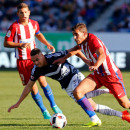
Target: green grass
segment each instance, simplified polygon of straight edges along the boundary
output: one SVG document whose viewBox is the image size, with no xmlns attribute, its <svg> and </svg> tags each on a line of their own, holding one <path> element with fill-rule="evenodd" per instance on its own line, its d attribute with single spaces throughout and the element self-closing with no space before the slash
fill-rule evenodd
<svg viewBox="0 0 130 130">
<path fill-rule="evenodd" d="M 17 109 L 12 110 L 11 113 L 6 112 L 10 106 L 16 103 L 22 93 L 23 87 L 17 71 L 11 72 L 0 71 L 0 129 L 5 130 L 27 130 L 25 129 L 32 130 L 53 130 L 53 129 L 50 125 L 49 121 L 43 119 L 42 114 L 39 108 L 37 107 L 32 99 L 30 93 L 28 96 Z M 67 118 L 67 126 L 63 129 L 66 130 L 84 130 L 89 129 L 91 128 L 83 128 L 82 125 L 83 124 L 87 123 L 89 120 L 88 116 L 85 113 L 80 107 L 80 106 L 75 103 L 66 93 L 65 91 L 61 89 L 60 85 L 58 82 L 51 79 L 47 78 L 47 80 L 51 87 L 52 88 L 56 103 L 60 107 Z M 100 115 L 102 114 L 97 113 L 97 114 L 100 118 L 102 121 L 102 126 L 98 128 L 97 127 L 90 129 L 94 130 L 100 129 L 101 130 L 126 130 L 130 129 L 130 125 L 127 121 L 122 121 L 121 118 L 112 116 Z M 123 111 L 124 109 L 118 104 L 116 100 L 112 95 L 106 94 L 107 95 L 103 95 L 93 98 L 96 102 L 100 104 L 104 104 L 110 107 L 119 111 Z M 123 75 L 124 81 L 126 88 L 128 97 L 130 97 L 130 72 L 124 72 L 122 73 Z M 51 114 L 53 114 L 53 112 L 50 107 L 49 103 L 45 97 L 43 92 L 41 88 L 39 86 L 39 90 L 43 98 L 44 105 L 45 105 Z M 89 74 L 86 72 L 82 72 L 86 75 Z"/>
</svg>

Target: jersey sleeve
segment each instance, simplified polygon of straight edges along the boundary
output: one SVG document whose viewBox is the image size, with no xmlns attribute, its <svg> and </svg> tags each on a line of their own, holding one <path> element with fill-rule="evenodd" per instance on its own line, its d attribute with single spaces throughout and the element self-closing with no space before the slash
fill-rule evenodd
<svg viewBox="0 0 130 130">
<path fill-rule="evenodd" d="M 34 66 L 31 73 L 30 79 L 31 81 L 35 81 L 40 77 L 40 73 L 38 68 L 37 68 L 35 64 Z"/>
<path fill-rule="evenodd" d="M 47 59 L 48 64 L 51 64 L 57 59 L 65 56 L 68 52 L 66 49 L 65 51 L 61 51 L 53 53 L 46 55 L 45 54 L 46 61 Z"/>
<path fill-rule="evenodd" d="M 101 47 L 102 47 L 101 41 L 97 38 L 94 38 L 92 41 L 91 47 L 92 47 L 94 51 L 95 49 L 95 51 Z"/>
<path fill-rule="evenodd" d="M 8 30 L 6 34 L 5 39 L 7 41 L 11 41 L 12 43 L 15 36 L 16 31 L 16 27 L 13 25 L 11 25 Z"/>
<path fill-rule="evenodd" d="M 35 29 L 35 33 L 38 34 L 40 33 L 40 28 L 38 22 L 36 20 Z"/>
</svg>

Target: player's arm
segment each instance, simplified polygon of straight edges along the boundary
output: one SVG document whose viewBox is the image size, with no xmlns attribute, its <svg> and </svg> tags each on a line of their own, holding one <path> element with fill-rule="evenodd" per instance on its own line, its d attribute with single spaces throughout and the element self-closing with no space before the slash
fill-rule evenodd
<svg viewBox="0 0 130 130">
<path fill-rule="evenodd" d="M 36 35 L 37 39 L 48 47 L 48 49 L 53 51 L 54 52 L 55 52 L 55 48 L 50 44 L 48 42 L 41 32 L 37 34 Z"/>
<path fill-rule="evenodd" d="M 5 40 L 4 41 L 4 47 L 11 48 L 21 47 L 26 48 L 30 47 L 30 43 L 17 43 Z"/>
<path fill-rule="evenodd" d="M 77 54 L 78 53 L 80 49 L 79 50 L 78 46 L 76 46 L 72 48 L 66 51 L 68 51 L 68 54 L 63 57 L 58 59 L 53 62 L 53 64 L 60 64 L 65 62 L 65 60 L 72 56 Z"/>
<path fill-rule="evenodd" d="M 21 103 L 26 97 L 30 92 L 31 91 L 33 86 L 35 82 L 36 81 L 33 81 L 29 80 L 29 81 L 25 87 L 19 99 L 16 104 L 12 105 L 8 110 L 8 112 L 11 112 L 11 108 L 12 109 L 18 108 Z"/>
<path fill-rule="evenodd" d="M 91 61 L 88 59 L 86 57 L 80 50 L 78 50 L 76 56 L 80 57 L 89 67 L 91 65 Z"/>
<path fill-rule="evenodd" d="M 98 68 L 103 62 L 106 58 L 105 52 L 104 51 L 102 47 L 101 47 L 96 50 L 96 54 L 99 56 L 96 63 L 95 62 L 94 66 L 90 66 L 89 69 L 90 71 L 95 70 L 99 69 Z"/>
</svg>

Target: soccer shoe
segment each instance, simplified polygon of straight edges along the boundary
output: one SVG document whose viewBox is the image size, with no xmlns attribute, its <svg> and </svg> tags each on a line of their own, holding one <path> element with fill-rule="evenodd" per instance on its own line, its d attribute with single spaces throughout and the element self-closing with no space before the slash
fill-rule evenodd
<svg viewBox="0 0 130 130">
<path fill-rule="evenodd" d="M 43 115 L 44 119 L 50 119 L 51 117 L 50 113 L 46 110 L 46 111 L 43 112 Z"/>
<path fill-rule="evenodd" d="M 53 113 L 61 113 L 62 115 L 62 112 L 58 106 L 56 104 L 53 108 L 52 106 L 52 110 L 55 112 Z"/>
<path fill-rule="evenodd" d="M 85 123 L 83 127 L 90 127 L 101 126 L 102 122 L 101 124 L 101 120 L 96 121 L 98 122 L 94 122 L 90 121 L 90 122 L 86 124 Z"/>
<path fill-rule="evenodd" d="M 130 113 L 126 110 L 122 112 L 122 120 L 125 120 L 130 123 Z"/>
</svg>

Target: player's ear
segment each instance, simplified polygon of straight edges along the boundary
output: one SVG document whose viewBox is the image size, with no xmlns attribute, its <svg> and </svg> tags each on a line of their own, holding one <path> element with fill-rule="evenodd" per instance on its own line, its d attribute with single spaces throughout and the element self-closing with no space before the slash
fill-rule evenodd
<svg viewBox="0 0 130 130">
<path fill-rule="evenodd" d="M 19 12 L 17 10 L 17 16 L 19 16 Z"/>
</svg>

